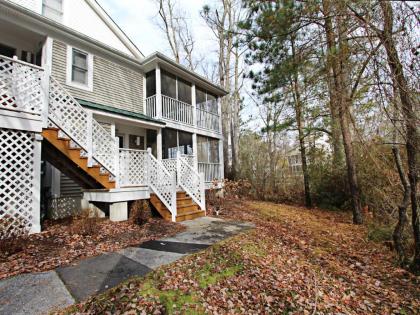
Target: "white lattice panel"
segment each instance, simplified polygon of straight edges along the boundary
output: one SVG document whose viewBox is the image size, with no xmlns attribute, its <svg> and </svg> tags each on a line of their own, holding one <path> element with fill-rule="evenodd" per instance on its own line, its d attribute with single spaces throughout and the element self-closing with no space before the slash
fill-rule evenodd
<svg viewBox="0 0 420 315">
<path fill-rule="evenodd" d="M 88 114 L 80 105 L 55 79 L 51 78 L 50 83 L 50 93 L 49 97 L 50 101 L 49 108 L 49 118 L 76 143 L 83 148 L 87 150 L 87 140 Z"/>
<path fill-rule="evenodd" d="M 148 178 L 150 186 L 158 196 L 159 198 L 171 212 L 172 214 L 176 214 L 176 198 L 173 197 L 176 193 L 176 186 L 173 178 L 173 174 L 169 173 L 163 165 L 162 163 L 157 160 L 154 156 L 149 153 L 148 156 L 149 157 L 148 164 Z"/>
<path fill-rule="evenodd" d="M 33 212 L 34 204 L 36 201 L 33 184 L 35 163 L 34 159 L 35 141 L 32 133 L 7 129 L 0 129 L 0 237 L 12 237 L 20 234 L 23 232 L 29 232 L 32 226 Z"/>
<path fill-rule="evenodd" d="M 40 115 L 41 114 L 44 102 L 44 93 L 42 89 L 42 81 L 44 73 L 41 69 L 15 61 L 11 59 L 0 57 L 0 108 Z"/>
<path fill-rule="evenodd" d="M 115 174 L 115 159 L 117 154 L 115 141 L 108 131 L 101 126 L 96 120 L 92 120 L 92 124 L 93 150 L 93 157 L 104 167 L 111 173 Z"/>
<path fill-rule="evenodd" d="M 185 162 L 193 168 L 194 168 L 194 155 L 182 155 L 182 160 L 183 158 Z"/>
<path fill-rule="evenodd" d="M 120 173 L 119 178 L 120 182 L 120 186 L 137 186 L 147 184 L 146 169 L 148 154 L 146 151 L 120 149 L 119 156 L 119 169 Z"/>
<path fill-rule="evenodd" d="M 201 205 L 203 203 L 201 198 L 204 194 L 200 189 L 204 189 L 201 185 L 200 181 L 201 181 L 200 175 L 189 165 L 187 161 L 184 157 L 179 157 L 179 169 L 177 174 L 178 182 L 183 189 L 192 197 L 194 201 Z"/>
<path fill-rule="evenodd" d="M 161 161 L 163 165 L 169 173 L 173 174 L 177 172 L 177 160 L 175 159 L 163 159 Z"/>
</svg>

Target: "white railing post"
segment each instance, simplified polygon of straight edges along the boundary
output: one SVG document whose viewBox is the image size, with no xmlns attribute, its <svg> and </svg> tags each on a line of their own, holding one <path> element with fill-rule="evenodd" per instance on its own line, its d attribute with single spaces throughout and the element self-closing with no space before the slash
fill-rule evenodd
<svg viewBox="0 0 420 315">
<path fill-rule="evenodd" d="M 150 161 L 152 153 L 152 150 L 149 146 L 147 149 L 146 170 L 146 181 L 148 186 L 150 187 L 151 167 L 151 161 Z"/>
<path fill-rule="evenodd" d="M 115 188 L 120 188 L 120 165 L 119 146 L 119 139 L 118 137 L 114 137 L 115 143 L 115 167 Z"/>
<path fill-rule="evenodd" d="M 176 222 L 177 210 L 177 174 L 175 173 L 173 174 L 172 175 L 172 208 L 173 206 L 172 213 L 172 221 L 175 222 Z"/>
<path fill-rule="evenodd" d="M 41 116 L 42 114 L 42 125 L 43 129 L 48 127 L 48 122 L 49 104 L 49 100 L 50 80 L 50 72 L 49 67 L 50 66 L 46 65 L 44 67 L 45 69 L 42 77 L 41 86 L 44 98 Z"/>
<path fill-rule="evenodd" d="M 205 191 L 205 177 L 204 173 L 199 173 L 200 185 L 200 196 L 201 206 L 202 210 L 206 211 Z"/>
<path fill-rule="evenodd" d="M 196 87 L 194 83 L 193 82 L 191 90 L 192 94 L 191 96 L 192 101 L 193 117 L 193 125 L 196 126 L 197 126 L 197 114 L 196 97 Z"/>
<path fill-rule="evenodd" d="M 198 173 L 198 150 L 197 145 L 198 147 L 197 134 L 195 133 L 194 132 L 192 136 L 193 148 L 193 167 Z"/>
<path fill-rule="evenodd" d="M 180 151 L 177 151 L 176 156 L 176 170 L 175 175 L 176 173 L 176 177 L 177 187 L 180 183 L 181 177 L 181 155 Z"/>
<path fill-rule="evenodd" d="M 93 152 L 93 120 L 92 122 L 93 118 L 92 112 L 88 111 L 87 112 L 87 125 L 86 129 L 87 135 L 86 134 L 87 146 L 87 151 L 88 163 L 88 167 L 92 167 L 94 163 L 93 158 L 94 153 Z"/>
<path fill-rule="evenodd" d="M 156 116 L 157 118 L 161 118 L 162 116 L 162 103 L 161 84 L 161 70 L 159 64 L 156 64 L 155 74 L 156 86 Z"/>
</svg>

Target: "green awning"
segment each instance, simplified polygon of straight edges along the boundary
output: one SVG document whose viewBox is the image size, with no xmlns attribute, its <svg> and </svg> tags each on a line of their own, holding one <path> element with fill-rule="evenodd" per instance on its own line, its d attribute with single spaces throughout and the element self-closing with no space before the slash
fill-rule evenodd
<svg viewBox="0 0 420 315">
<path fill-rule="evenodd" d="M 117 114 L 131 118 L 137 119 L 139 120 L 151 122 L 163 125 L 165 125 L 165 123 L 159 120 L 150 117 L 140 113 L 137 113 L 130 111 L 109 106 L 96 103 L 88 101 L 81 99 L 77 99 L 77 100 L 81 105 L 92 109 L 96 109 L 107 112 Z"/>
</svg>

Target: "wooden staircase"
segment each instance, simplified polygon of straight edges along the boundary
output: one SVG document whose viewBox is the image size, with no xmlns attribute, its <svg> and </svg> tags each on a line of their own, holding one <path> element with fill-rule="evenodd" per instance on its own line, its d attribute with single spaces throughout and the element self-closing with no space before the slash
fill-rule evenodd
<svg viewBox="0 0 420 315">
<path fill-rule="evenodd" d="M 205 216 L 205 211 L 200 209 L 199 205 L 194 202 L 191 197 L 188 196 L 186 192 L 177 192 L 177 211 L 176 222 L 180 222 L 197 218 Z M 170 221 L 172 220 L 171 212 L 167 208 L 161 201 L 156 194 L 150 194 L 150 201 L 153 206 L 165 220 Z"/>
<path fill-rule="evenodd" d="M 89 188 L 110 189 L 115 188 L 115 182 L 110 180 L 110 174 L 107 172 L 101 172 L 100 165 L 88 166 L 88 158 L 81 156 L 82 148 L 72 148 L 70 145 L 70 139 L 59 137 L 59 128 L 48 128 L 43 130 L 42 135 L 44 139 L 43 150 L 43 157 L 58 169 L 77 182 L 84 188 Z"/>
</svg>

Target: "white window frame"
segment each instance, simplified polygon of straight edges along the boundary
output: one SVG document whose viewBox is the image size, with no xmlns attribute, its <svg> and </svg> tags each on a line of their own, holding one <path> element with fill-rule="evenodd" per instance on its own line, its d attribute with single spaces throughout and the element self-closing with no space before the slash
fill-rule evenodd
<svg viewBox="0 0 420 315">
<path fill-rule="evenodd" d="M 44 2 L 44 0 L 41 0 L 40 3 L 41 8 L 40 11 L 42 15 L 53 20 L 58 22 L 62 22 L 63 21 L 64 11 L 64 4 L 65 0 L 61 0 L 61 11 L 59 11 L 46 5 Z M 45 7 L 48 7 L 49 9 L 54 11 L 58 13 L 59 17 L 57 19 L 55 18 L 50 17 L 45 14 Z"/>
<path fill-rule="evenodd" d="M 73 87 L 92 92 L 93 90 L 93 55 L 76 47 L 70 46 L 68 44 L 67 49 L 66 72 L 66 84 Z M 83 84 L 72 80 L 72 75 L 73 53 L 73 49 L 75 49 L 87 55 L 87 84 Z"/>
</svg>

